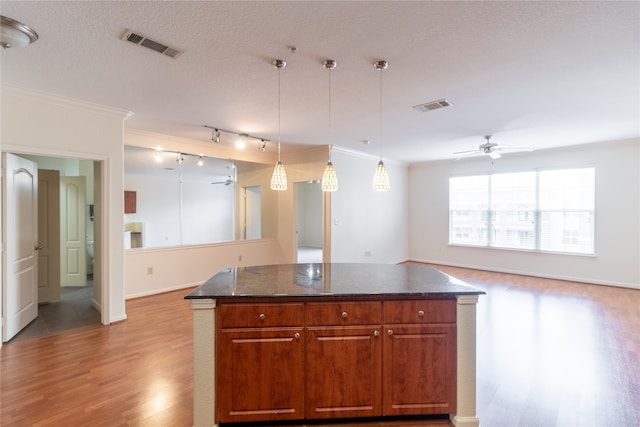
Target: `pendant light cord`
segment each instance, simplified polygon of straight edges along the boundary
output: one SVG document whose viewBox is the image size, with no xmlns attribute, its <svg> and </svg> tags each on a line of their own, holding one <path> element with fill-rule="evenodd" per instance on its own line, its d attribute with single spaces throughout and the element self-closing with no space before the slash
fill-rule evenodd
<svg viewBox="0 0 640 427">
<path fill-rule="evenodd" d="M 278 162 L 280 162 L 280 152 L 281 132 L 281 68 L 278 68 Z"/>
<path fill-rule="evenodd" d="M 329 162 L 331 162 L 332 146 L 332 68 L 329 68 Z"/>
<path fill-rule="evenodd" d="M 380 120 L 379 127 L 380 149 L 380 160 L 382 160 L 382 125 L 383 115 L 382 110 L 383 112 L 382 101 L 382 73 L 383 69 L 381 67 L 379 70 L 380 75 L 379 82 L 379 89 L 380 87 L 379 94 L 380 99 L 379 106 L 380 109 L 379 114 Z"/>
</svg>

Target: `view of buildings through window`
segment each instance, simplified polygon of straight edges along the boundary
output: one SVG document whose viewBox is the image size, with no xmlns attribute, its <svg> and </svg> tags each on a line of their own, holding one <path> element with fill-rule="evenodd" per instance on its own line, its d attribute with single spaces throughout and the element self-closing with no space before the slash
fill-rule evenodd
<svg viewBox="0 0 640 427">
<path fill-rule="evenodd" d="M 485 175 L 452 177 L 449 183 L 450 227 L 449 236 L 450 244 L 467 245 L 584 254 L 594 254 L 594 218 L 595 168 L 579 168 L 577 169 L 547 170 Z"/>
</svg>

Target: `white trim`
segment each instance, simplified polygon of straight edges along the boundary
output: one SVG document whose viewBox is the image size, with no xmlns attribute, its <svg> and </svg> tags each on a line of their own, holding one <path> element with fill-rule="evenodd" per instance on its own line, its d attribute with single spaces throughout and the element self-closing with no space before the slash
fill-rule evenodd
<svg viewBox="0 0 640 427">
<path fill-rule="evenodd" d="M 479 417 L 466 417 L 458 416 L 454 414 L 450 414 L 450 420 L 455 427 L 479 427 Z"/>
<path fill-rule="evenodd" d="M 202 299 L 190 299 L 193 311 L 194 310 L 211 310 L 216 308 L 216 299 L 206 298 Z"/>
<path fill-rule="evenodd" d="M 165 293 L 199 286 L 203 283 L 201 282 L 195 282 L 193 283 L 188 283 L 167 287 L 161 289 L 157 289 L 125 295 L 125 301 L 128 300 L 143 297 Z"/>
<path fill-rule="evenodd" d="M 628 288 L 635 289 L 640 289 L 640 283 L 634 283 L 607 281 L 589 278 L 584 278 L 571 276 L 567 276 L 548 274 L 542 274 L 537 272 L 506 269 L 469 264 L 459 263 L 452 263 L 440 260 L 431 260 L 411 258 L 409 261 L 416 262 L 454 267 L 464 268 L 487 271 L 536 277 L 582 283 L 607 286 Z"/>
<path fill-rule="evenodd" d="M 116 117 L 124 120 L 134 115 L 134 113 L 130 111 L 91 103 L 77 99 L 69 98 L 58 95 L 10 85 L 1 85 L 0 89 L 7 94 L 29 99 L 59 106 L 78 108 Z"/>
</svg>

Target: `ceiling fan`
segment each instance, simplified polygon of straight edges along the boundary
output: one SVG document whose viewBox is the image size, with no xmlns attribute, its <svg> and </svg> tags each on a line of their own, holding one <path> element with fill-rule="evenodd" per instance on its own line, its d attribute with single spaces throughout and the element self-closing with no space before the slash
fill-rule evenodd
<svg viewBox="0 0 640 427">
<path fill-rule="evenodd" d="M 452 154 L 456 154 L 463 155 L 455 159 L 458 160 L 467 157 L 478 155 L 488 155 L 492 159 L 497 159 L 501 157 L 500 151 L 501 152 L 509 151 L 514 152 L 519 152 L 532 151 L 535 149 L 532 147 L 516 147 L 500 145 L 496 143 L 491 142 L 492 135 L 487 135 L 483 138 L 485 138 L 486 142 L 478 147 L 478 149 L 455 152 Z"/>
<path fill-rule="evenodd" d="M 223 181 L 215 181 L 210 184 L 223 184 L 226 186 L 230 185 L 234 182 L 232 178 L 231 180 L 231 176 L 227 176 L 229 177 L 225 180 Z"/>
</svg>

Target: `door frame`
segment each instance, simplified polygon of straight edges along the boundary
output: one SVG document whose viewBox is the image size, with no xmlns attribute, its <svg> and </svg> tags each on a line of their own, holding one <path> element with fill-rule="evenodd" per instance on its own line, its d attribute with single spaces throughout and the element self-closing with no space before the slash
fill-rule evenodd
<svg viewBox="0 0 640 427">
<path fill-rule="evenodd" d="M 327 191 L 321 191 L 321 225 L 322 257 L 322 262 L 325 263 L 331 262 L 331 192 Z M 292 206 L 293 226 L 293 244 L 294 262 L 298 262 L 298 211 L 299 187 L 295 184 L 306 183 L 312 181 L 316 181 L 320 182 L 320 180 L 308 179 L 293 182 L 293 202 Z"/>
<path fill-rule="evenodd" d="M 86 153 L 80 153 L 61 150 L 19 146 L 4 143 L 0 148 L 2 152 L 50 157 L 94 161 L 94 187 L 100 191 L 94 191 L 94 265 L 99 273 L 98 278 L 100 282 L 101 294 L 101 323 L 108 326 L 111 322 L 110 298 L 111 294 L 110 270 L 103 267 L 111 264 L 111 254 L 107 244 L 110 239 L 110 228 L 108 209 L 111 204 L 109 183 L 110 157 Z M 96 273 L 94 269 L 94 283 L 96 280 Z M 95 183 L 100 183 L 98 188 Z M 2 303 L 0 296 L 0 304 Z"/>
</svg>

